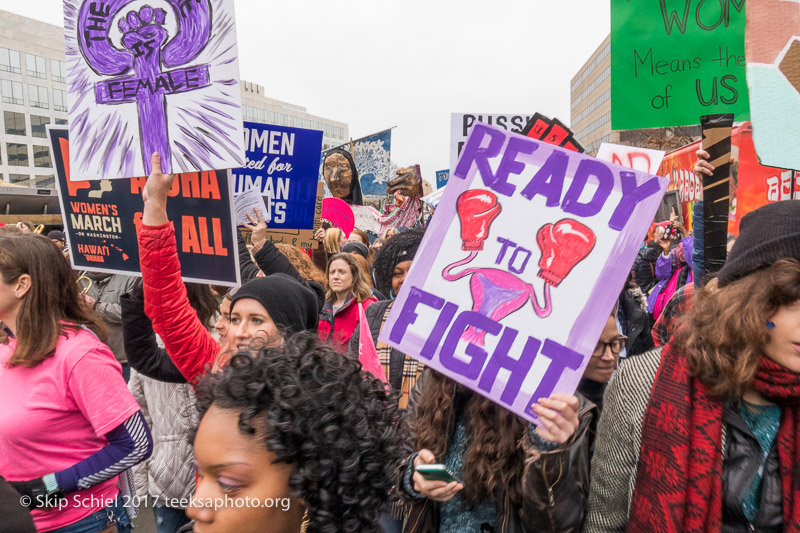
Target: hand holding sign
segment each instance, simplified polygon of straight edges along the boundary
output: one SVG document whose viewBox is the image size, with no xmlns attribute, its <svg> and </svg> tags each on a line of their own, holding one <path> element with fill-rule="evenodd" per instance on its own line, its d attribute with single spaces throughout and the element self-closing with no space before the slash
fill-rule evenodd
<svg viewBox="0 0 800 533">
<path fill-rule="evenodd" d="M 561 444 L 567 443 L 579 426 L 580 420 L 578 415 L 579 401 L 575 395 L 554 394 L 550 397 L 540 399 L 538 403 L 532 404 L 532 409 L 538 416 L 541 423 L 536 430 L 537 434 L 543 439 L 550 442 Z"/>
<path fill-rule="evenodd" d="M 251 231 L 251 242 L 254 243 L 263 242 L 266 238 L 267 225 L 263 218 L 260 210 L 256 208 L 254 211 L 256 218 L 248 212 L 244 213 L 251 224 L 243 224 L 243 227 Z"/>
<path fill-rule="evenodd" d="M 154 226 L 166 224 L 169 222 L 166 210 L 167 196 L 172 186 L 175 175 L 169 174 L 163 174 L 161 167 L 161 157 L 159 153 L 153 153 L 151 157 L 151 165 L 152 169 L 144 187 L 142 190 L 142 198 L 144 202 L 144 208 L 142 222 L 147 225 Z"/>
</svg>

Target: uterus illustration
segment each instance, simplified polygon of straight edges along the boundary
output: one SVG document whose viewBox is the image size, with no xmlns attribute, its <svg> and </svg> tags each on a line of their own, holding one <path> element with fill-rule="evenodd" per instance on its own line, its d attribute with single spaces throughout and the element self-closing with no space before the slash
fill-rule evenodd
<svg viewBox="0 0 800 533">
<path fill-rule="evenodd" d="M 547 318 L 552 312 L 551 289 L 559 286 L 577 264 L 587 257 L 595 246 L 596 238 L 591 229 L 573 219 L 564 219 L 543 225 L 537 232 L 537 243 L 542 253 L 537 276 L 544 280 L 543 299 L 545 304 L 540 306 L 535 287 L 513 273 L 499 268 L 467 268 L 458 272 L 453 271 L 472 262 L 483 249 L 484 243 L 489 236 L 492 223 L 501 214 L 502 207 L 495 194 L 490 191 L 476 189 L 463 192 L 457 200 L 457 210 L 461 225 L 462 251 L 469 252 L 468 256 L 445 267 L 442 273 L 443 279 L 453 282 L 469 276 L 473 305 L 472 310 L 498 323 L 530 302 L 536 315 L 540 318 Z M 469 326 L 462 336 L 463 340 L 478 346 L 484 346 L 486 332 Z"/>
</svg>

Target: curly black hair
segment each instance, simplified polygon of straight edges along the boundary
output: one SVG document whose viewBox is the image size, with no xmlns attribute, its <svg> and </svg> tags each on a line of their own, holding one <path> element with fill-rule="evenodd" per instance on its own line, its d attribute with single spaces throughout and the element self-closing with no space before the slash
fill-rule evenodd
<svg viewBox="0 0 800 533">
<path fill-rule="evenodd" d="M 378 290 L 388 295 L 392 288 L 392 280 L 394 268 L 398 263 L 411 259 L 419 246 L 425 233 L 425 228 L 416 228 L 398 234 L 387 240 L 377 253 L 373 265 L 373 270 Z M 411 251 L 411 255 L 406 259 L 402 256 L 409 254 Z"/>
<path fill-rule="evenodd" d="M 396 469 L 404 458 L 403 444 L 406 438 L 402 412 L 398 406 L 399 393 L 390 391 L 381 381 L 362 371 L 361 365 L 355 357 L 342 354 L 321 343 L 314 333 L 302 332 L 285 338 L 282 346 L 237 353 L 221 373 L 207 375 L 199 385 L 198 406 L 201 418 L 212 405 L 225 409 L 240 409 L 239 430 L 244 434 L 255 435 L 262 422 L 266 427 L 265 445 L 277 458 L 276 462 L 295 466 L 288 481 L 294 496 L 305 500 L 310 520 L 308 531 L 323 533 L 376 531 L 380 512 L 385 503 L 393 498 L 391 490 L 396 480 Z"/>
</svg>

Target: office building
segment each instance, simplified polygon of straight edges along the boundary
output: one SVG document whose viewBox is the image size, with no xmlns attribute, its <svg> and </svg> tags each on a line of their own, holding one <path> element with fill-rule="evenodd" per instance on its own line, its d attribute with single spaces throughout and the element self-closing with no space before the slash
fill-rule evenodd
<svg viewBox="0 0 800 533">
<path fill-rule="evenodd" d="M 611 98 L 610 35 L 603 42 L 595 51 L 572 79 L 570 88 L 571 100 L 571 128 L 578 142 L 582 144 L 587 153 L 594 154 L 602 142 L 619 142 L 618 133 L 611 131 Z"/>
</svg>

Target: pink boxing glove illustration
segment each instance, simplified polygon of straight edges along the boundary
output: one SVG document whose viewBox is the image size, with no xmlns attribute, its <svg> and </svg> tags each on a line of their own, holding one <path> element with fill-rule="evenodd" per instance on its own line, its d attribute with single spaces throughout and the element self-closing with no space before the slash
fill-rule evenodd
<svg viewBox="0 0 800 533">
<path fill-rule="evenodd" d="M 544 319 L 552 313 L 550 288 L 558 286 L 577 264 L 588 256 L 594 246 L 596 238 L 590 229 L 574 220 L 564 219 L 554 224 L 545 224 L 537 233 L 537 242 L 542 251 L 538 276 L 544 280 L 544 306 L 539 305 L 534 287 L 508 271 L 495 268 L 469 268 L 457 273 L 451 272 L 456 268 L 467 265 L 482 251 L 492 223 L 502 210 L 496 196 L 491 191 L 479 190 L 469 190 L 460 195 L 457 202 L 457 209 L 461 225 L 462 250 L 471 252 L 467 257 L 449 265 L 442 272 L 443 279 L 453 282 L 470 275 L 470 286 L 473 302 L 472 310 L 498 322 L 521 308 L 530 300 L 536 315 Z M 462 334 L 462 339 L 478 346 L 484 346 L 486 332 L 470 327 Z"/>
<path fill-rule="evenodd" d="M 569 219 L 563 219 L 554 224 L 547 224 L 539 229 L 537 233 L 537 242 L 542 252 L 542 257 L 539 263 L 540 270 L 538 274 L 550 286 L 557 287 L 578 263 L 587 257 L 594 247 L 596 240 L 594 233 L 586 226 L 576 221 Z"/>
</svg>

